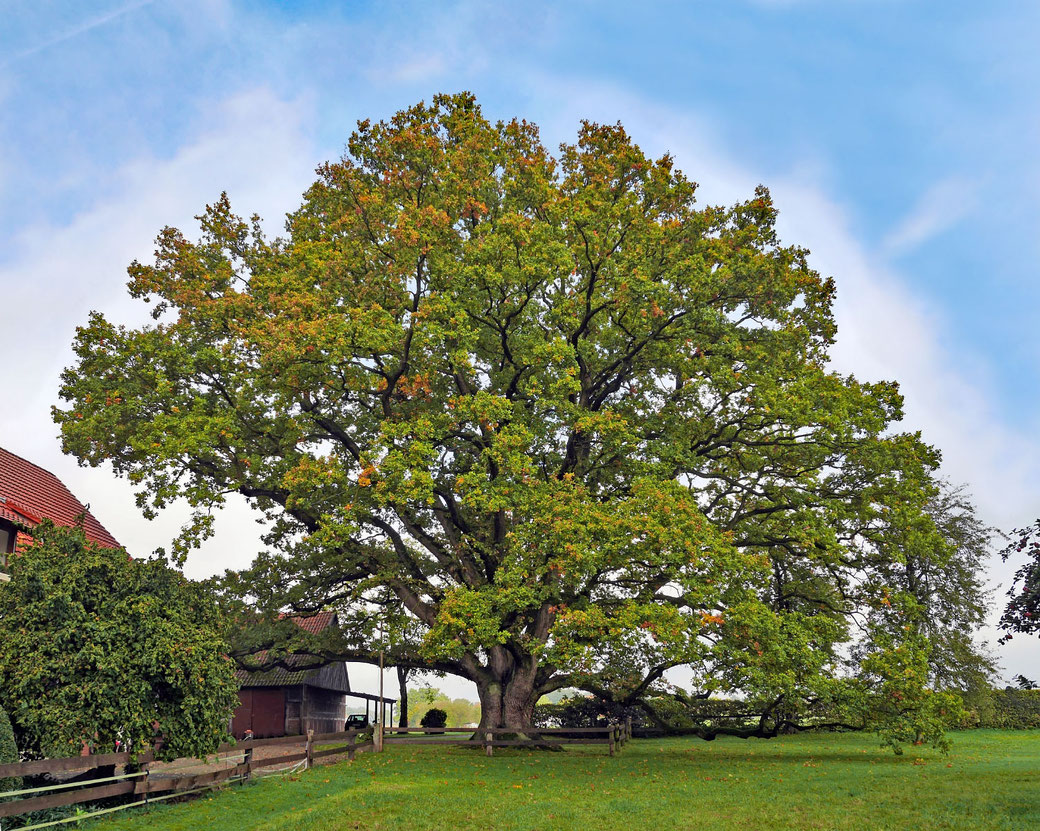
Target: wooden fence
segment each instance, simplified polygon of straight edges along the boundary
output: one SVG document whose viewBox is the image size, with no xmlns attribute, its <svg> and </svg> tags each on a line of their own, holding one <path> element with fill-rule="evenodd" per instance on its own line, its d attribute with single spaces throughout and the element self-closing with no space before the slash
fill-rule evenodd
<svg viewBox="0 0 1040 831">
<path fill-rule="evenodd" d="M 613 756 L 631 737 L 631 718 L 623 724 L 611 724 L 600 727 L 574 728 L 540 728 L 530 730 L 526 738 L 516 738 L 518 730 L 509 728 L 440 728 L 384 727 L 384 743 L 415 745 L 428 744 L 482 746 L 488 756 L 493 756 L 493 747 L 561 747 L 568 744 L 602 744 L 607 746 L 609 755 Z M 453 734 L 468 734 L 469 738 L 449 738 Z M 496 739 L 496 735 L 509 738 Z"/>
<path fill-rule="evenodd" d="M 381 750 L 384 744 L 403 745 L 440 744 L 479 746 L 491 757 L 495 747 L 557 747 L 569 744 L 603 744 L 612 757 L 633 736 L 630 718 L 626 723 L 586 728 L 539 728 L 517 739 L 517 730 L 500 728 L 406 728 L 384 727 L 382 731 L 348 731 L 245 741 L 235 744 L 224 744 L 206 759 L 179 759 L 172 762 L 157 762 L 150 750 L 133 760 L 128 752 L 0 764 L 0 778 L 73 775 L 66 782 L 59 779 L 40 787 L 25 787 L 0 794 L 0 827 L 5 818 L 56 808 L 128 796 L 127 803 L 94 811 L 86 816 L 98 816 L 142 804 L 166 800 L 253 777 L 266 769 L 295 765 L 311 766 L 321 758 L 346 755 L 352 761 L 359 752 Z M 23 831 L 85 819 L 83 815 L 22 826 Z M 83 775 L 109 766 L 120 773 L 83 780 Z M 284 746 L 288 752 L 269 755 L 257 751 Z M 192 773 L 183 772 L 189 768 L 212 767 L 220 763 L 225 767 Z M 468 738 L 454 738 L 454 734 L 467 734 Z"/>
<path fill-rule="evenodd" d="M 0 765 L 0 778 L 71 774 L 111 767 L 122 773 L 83 780 L 81 775 L 39 787 L 25 787 L 0 794 L 0 826 L 4 818 L 60 807 L 96 802 L 122 796 L 132 798 L 126 804 L 93 812 L 91 816 L 122 810 L 132 805 L 161 801 L 215 787 L 227 783 L 247 780 L 267 769 L 289 765 L 312 765 L 320 758 L 346 754 L 351 761 L 357 753 L 376 748 L 371 731 L 351 731 L 244 741 L 237 744 L 224 744 L 206 759 L 179 759 L 169 763 L 156 762 L 152 752 L 141 753 L 134 761 L 127 752 L 42 760 Z M 288 752 L 269 755 L 256 751 L 284 745 Z M 183 773 L 188 768 L 212 767 L 218 764 L 226 765 L 218 769 L 194 773 Z M 25 831 L 58 823 L 52 822 L 23 826 Z M 64 821 L 70 822 L 84 817 L 71 817 Z"/>
</svg>

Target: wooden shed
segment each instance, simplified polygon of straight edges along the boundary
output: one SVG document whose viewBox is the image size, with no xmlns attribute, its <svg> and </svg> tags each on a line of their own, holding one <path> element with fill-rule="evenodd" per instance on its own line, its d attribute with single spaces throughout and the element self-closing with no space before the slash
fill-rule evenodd
<svg viewBox="0 0 1040 831">
<path fill-rule="evenodd" d="M 250 731 L 253 737 L 262 738 L 304 734 L 311 729 L 320 734 L 344 730 L 348 698 L 366 699 L 366 713 L 369 701 L 375 701 L 378 709 L 379 696 L 351 692 L 347 667 L 344 662 L 333 662 L 322 667 L 298 670 L 281 668 L 252 672 L 239 670 L 236 674 L 240 684 L 240 703 L 233 716 L 231 730 L 235 737 L 241 739 Z M 315 635 L 331 626 L 339 625 L 335 612 L 323 612 L 313 616 L 292 618 L 296 624 Z M 307 656 L 292 656 L 287 663 L 305 665 L 312 661 Z M 384 699 L 384 710 L 387 703 L 394 704 L 394 699 Z M 263 652 L 255 657 L 262 662 Z"/>
<path fill-rule="evenodd" d="M 303 735 L 309 728 L 318 733 L 336 732 L 343 729 L 346 716 L 346 694 L 350 692 L 348 675 L 344 662 L 338 662 L 316 669 L 293 671 L 280 668 L 259 672 L 238 672 L 241 687 L 239 693 L 240 704 L 233 717 L 232 732 L 236 738 L 243 738 L 250 729 L 254 737 L 261 738 L 289 735 Z"/>
</svg>

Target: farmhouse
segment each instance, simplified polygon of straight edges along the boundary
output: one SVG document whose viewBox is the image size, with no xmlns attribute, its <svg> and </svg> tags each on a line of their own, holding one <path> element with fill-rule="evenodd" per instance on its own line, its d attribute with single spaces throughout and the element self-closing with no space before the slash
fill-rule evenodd
<svg viewBox="0 0 1040 831">
<path fill-rule="evenodd" d="M 240 704 L 234 713 L 231 731 L 239 740 L 249 733 L 256 738 L 305 734 L 309 729 L 319 733 L 337 732 L 344 729 L 349 699 L 365 700 L 366 717 L 371 703 L 374 711 L 378 709 L 379 696 L 351 691 L 346 662 L 335 662 L 319 668 L 305 668 L 298 670 L 278 668 L 252 672 L 241 670 L 237 671 Z M 313 616 L 292 618 L 300 627 L 313 634 L 318 634 L 329 627 L 339 625 L 335 612 L 322 612 Z M 292 656 L 288 662 L 305 666 L 310 660 L 304 656 Z M 391 721 L 394 699 L 383 698 L 384 712 L 389 703 Z M 265 653 L 258 653 L 255 657 L 262 661 Z"/>
<path fill-rule="evenodd" d="M 0 447 L 0 581 L 8 578 L 3 572 L 10 555 L 30 544 L 32 539 L 32 528 L 44 519 L 49 519 L 58 525 L 71 526 L 81 524 L 88 540 L 102 547 L 117 548 L 119 543 L 57 477 L 40 467 Z"/>
</svg>

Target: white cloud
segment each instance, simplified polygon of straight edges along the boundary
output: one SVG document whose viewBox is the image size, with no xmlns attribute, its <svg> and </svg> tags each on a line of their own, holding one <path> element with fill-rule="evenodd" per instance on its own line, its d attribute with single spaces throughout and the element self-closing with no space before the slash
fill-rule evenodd
<svg viewBox="0 0 1040 831">
<path fill-rule="evenodd" d="M 907 280 L 854 238 L 844 211 L 811 183 L 780 179 L 772 189 L 780 211 L 779 229 L 785 238 L 812 248 L 811 264 L 823 273 L 836 276 L 838 290 L 835 310 L 839 333 L 833 354 L 835 368 L 869 380 L 898 380 L 906 403 L 904 429 L 922 429 L 925 440 L 944 451 L 943 472 L 953 480 L 968 483 L 987 518 L 1003 528 L 1020 521 L 1033 510 L 1032 495 L 1040 484 L 1040 444 L 1036 437 L 1007 425 L 991 403 L 997 399 L 983 357 L 960 354 L 945 346 L 948 323 L 909 288 Z"/>
<path fill-rule="evenodd" d="M 371 69 L 366 73 L 371 79 L 384 83 L 410 83 L 418 81 L 431 81 L 443 75 L 446 69 L 447 61 L 444 55 L 434 52 L 413 57 L 408 57 L 398 61 L 388 61 L 385 66 Z"/>
<path fill-rule="evenodd" d="M 143 320 L 142 306 L 126 297 L 124 269 L 134 259 L 150 259 L 155 235 L 165 224 L 194 229 L 194 216 L 225 189 L 231 194 L 233 207 L 242 214 L 261 213 L 271 231 L 280 232 L 283 213 L 297 205 L 301 191 L 311 182 L 313 167 L 320 159 L 308 139 L 309 109 L 305 103 L 282 101 L 261 88 L 226 100 L 201 115 L 206 127 L 171 159 L 140 158 L 127 163 L 118 173 L 112 196 L 82 212 L 64 227 L 38 226 L 23 232 L 8 264 L 0 267 L 0 279 L 4 300 L 0 310 L 0 335 L 4 344 L 3 385 L 17 405 L 0 409 L 0 434 L 3 446 L 56 473 L 130 551 L 140 556 L 168 543 L 187 514 L 175 510 L 150 524 L 139 516 L 127 484 L 104 470 L 81 469 L 61 453 L 48 408 L 57 401 L 58 373 L 73 360 L 70 346 L 75 326 L 85 322 L 88 309 L 100 309 L 120 323 Z M 247 564 L 258 549 L 258 532 L 246 507 L 233 504 L 218 522 L 218 537 L 189 559 L 187 572 L 196 577 Z"/>
<path fill-rule="evenodd" d="M 835 368 L 867 380 L 896 379 L 905 398 L 904 429 L 921 430 L 924 440 L 940 449 L 943 455 L 942 473 L 955 484 L 966 483 L 985 521 L 1004 531 L 1029 521 L 1037 512 L 1036 495 L 1040 490 L 1040 442 L 1036 436 L 1008 425 L 991 402 L 998 400 L 982 356 L 961 355 L 943 344 L 957 339 L 947 338 L 948 324 L 910 290 L 904 277 L 882 265 L 882 258 L 866 250 L 852 235 L 845 214 L 811 185 L 781 181 L 773 191 L 781 210 L 781 229 L 787 238 L 811 247 L 813 267 L 836 277 L 838 289 L 836 312 L 839 330 L 834 356 Z M 1023 638 L 996 650 L 1009 675 L 1022 672 L 1033 678 L 1040 672 L 1040 658 L 1034 644 Z M 988 571 L 992 586 L 1006 588 L 1015 567 L 992 558 Z M 995 624 L 1004 601 L 1003 589 L 997 589 L 991 624 Z M 995 643 L 997 632 L 991 626 L 986 635 Z"/>
<path fill-rule="evenodd" d="M 910 212 L 885 238 L 882 244 L 882 252 L 889 257 L 896 257 L 911 251 L 930 239 L 954 227 L 969 215 L 976 208 L 978 187 L 976 183 L 962 177 L 954 176 L 936 183 L 923 194 Z"/>
</svg>

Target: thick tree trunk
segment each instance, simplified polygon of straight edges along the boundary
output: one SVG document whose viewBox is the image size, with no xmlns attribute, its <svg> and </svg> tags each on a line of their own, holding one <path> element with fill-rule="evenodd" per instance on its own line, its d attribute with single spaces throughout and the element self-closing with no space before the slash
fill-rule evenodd
<svg viewBox="0 0 1040 831">
<path fill-rule="evenodd" d="M 536 670 L 531 660 L 528 665 L 519 667 L 509 664 L 485 678 L 476 679 L 481 706 L 480 728 L 510 728 L 527 735 L 532 732 L 535 705 L 539 694 L 535 685 Z"/>
<path fill-rule="evenodd" d="M 480 727 L 528 729 L 533 726 L 533 714 L 537 695 L 532 688 L 500 681 L 491 681 L 477 684 L 481 707 L 481 716 Z"/>
</svg>

